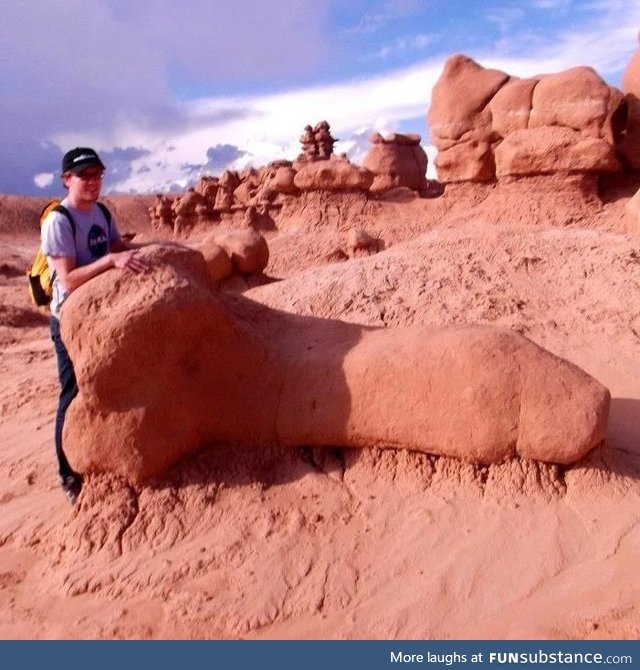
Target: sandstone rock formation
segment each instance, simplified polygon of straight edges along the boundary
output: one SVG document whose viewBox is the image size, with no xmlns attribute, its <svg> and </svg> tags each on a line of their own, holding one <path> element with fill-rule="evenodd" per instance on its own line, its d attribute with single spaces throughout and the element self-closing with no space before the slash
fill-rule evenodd
<svg viewBox="0 0 640 670">
<path fill-rule="evenodd" d="M 370 139 L 372 146 L 363 161 L 362 166 L 370 170 L 374 175 L 374 179 L 370 189 L 371 194 L 381 194 L 397 187 L 405 187 L 420 193 L 426 186 L 426 171 L 428 163 L 427 155 L 420 145 L 421 137 L 415 134 L 410 135 L 394 133 L 384 138 L 376 132 Z"/>
<path fill-rule="evenodd" d="M 243 207 L 247 207 L 254 202 L 255 197 L 261 185 L 261 172 L 254 168 L 250 168 L 239 175 L 240 182 L 233 192 L 233 200 L 234 204 Z"/>
<path fill-rule="evenodd" d="M 631 228 L 632 232 L 640 233 L 640 190 L 638 190 L 632 198 L 628 202 L 626 205 L 626 213 L 631 218 L 632 224 Z"/>
<path fill-rule="evenodd" d="M 234 193 L 240 184 L 240 178 L 237 172 L 229 170 L 225 170 L 220 177 L 218 183 L 218 188 L 215 201 L 213 208 L 214 212 L 230 212 L 234 204 Z"/>
<path fill-rule="evenodd" d="M 189 189 L 173 201 L 172 208 L 174 214 L 173 221 L 174 232 L 178 235 L 187 233 L 196 225 L 206 219 L 208 209 L 204 197 L 193 189 Z"/>
<path fill-rule="evenodd" d="M 212 210 L 214 206 L 218 188 L 218 183 L 219 181 L 217 177 L 209 176 L 202 176 L 197 182 L 195 186 L 195 191 L 203 197 L 207 207 Z"/>
<path fill-rule="evenodd" d="M 628 121 L 626 130 L 620 142 L 619 150 L 626 165 L 632 169 L 640 169 L 640 46 L 634 53 L 623 75 L 622 82 L 622 89 L 625 94 L 628 107 Z M 640 42 L 640 32 L 638 36 Z"/>
<path fill-rule="evenodd" d="M 345 158 L 334 156 L 331 160 L 311 162 L 302 166 L 297 172 L 294 178 L 294 184 L 301 191 L 315 191 L 319 190 L 338 191 L 360 190 L 367 191 L 373 182 L 374 174 L 365 168 L 356 166 Z"/>
<path fill-rule="evenodd" d="M 513 332 L 484 327 L 381 329 L 278 312 L 247 299 L 216 291 L 201 254 L 177 245 L 150 246 L 141 251 L 153 268 L 135 281 L 115 271 L 107 271 L 70 295 L 62 316 L 62 333 L 74 363 L 81 391 L 69 409 L 64 436 L 69 459 L 80 472 L 108 471 L 136 481 L 161 473 L 185 455 L 206 444 L 226 443 L 258 448 L 262 445 L 331 445 L 405 448 L 490 464 L 515 455 L 565 464 L 580 458 L 600 442 L 606 431 L 609 391 L 581 370 Z M 111 319 L 101 317 L 107 309 Z"/>
<path fill-rule="evenodd" d="M 382 241 L 369 234 L 366 230 L 359 228 L 354 228 L 349 231 L 347 238 L 347 257 L 355 257 L 372 255 L 379 252 L 383 246 Z"/>
<path fill-rule="evenodd" d="M 291 161 L 283 161 L 271 162 L 265 169 L 263 175 L 260 190 L 257 199 L 259 203 L 271 203 L 273 199 L 280 195 L 296 195 L 298 190 L 294 182 L 296 171 L 293 169 Z"/>
<path fill-rule="evenodd" d="M 317 155 L 320 160 L 326 160 L 330 158 L 333 153 L 333 147 L 337 140 L 331 135 L 329 123 L 325 120 L 323 120 L 314 127 L 314 137 L 317 150 Z"/>
<path fill-rule="evenodd" d="M 226 250 L 215 241 L 215 233 L 206 236 L 203 240 L 189 244 L 189 247 L 199 252 L 203 256 L 207 269 L 212 280 L 216 283 L 227 278 L 233 274 L 234 268 L 230 257 Z"/>
<path fill-rule="evenodd" d="M 266 268 L 269 258 L 269 251 L 267 243 L 264 237 L 252 229 L 244 229 L 242 230 L 229 230 L 211 233 L 205 240 L 209 240 L 223 249 L 230 259 L 233 269 L 239 273 L 245 275 L 260 273 Z"/>
<path fill-rule="evenodd" d="M 204 236 L 201 240 L 184 242 L 185 246 L 200 253 L 203 257 L 211 279 L 217 283 L 236 273 L 244 276 L 262 273 L 268 264 L 269 256 L 269 251 L 267 243 L 264 237 L 252 229 L 226 229 L 214 231 Z"/>
<path fill-rule="evenodd" d="M 299 141 L 302 147 L 302 152 L 297 159 L 302 162 L 307 161 L 314 161 L 318 156 L 318 149 L 312 125 L 306 125 L 303 132 L 300 137 Z"/>
<path fill-rule="evenodd" d="M 442 74 L 435 86 L 428 116 L 432 139 L 439 151 L 436 161 L 440 182 L 487 181 L 502 177 L 550 174 L 557 172 L 598 173 L 615 171 L 621 168 L 615 151 L 626 125 L 626 102 L 620 91 L 607 85 L 591 67 L 575 67 L 560 73 L 521 80 L 499 71 L 484 68 L 466 56 L 456 55 L 447 60 Z"/>
<path fill-rule="evenodd" d="M 149 214 L 152 227 L 157 230 L 161 230 L 166 229 L 173 230 L 174 222 L 173 223 L 174 216 L 171 198 L 164 194 L 160 193 L 156 195 L 154 203 L 149 208 Z"/>
</svg>

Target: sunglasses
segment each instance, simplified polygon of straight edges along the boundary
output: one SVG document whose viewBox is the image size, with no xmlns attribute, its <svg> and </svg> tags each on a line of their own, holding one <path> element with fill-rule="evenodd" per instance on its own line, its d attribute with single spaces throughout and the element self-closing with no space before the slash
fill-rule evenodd
<svg viewBox="0 0 640 670">
<path fill-rule="evenodd" d="M 85 182 L 101 180 L 104 178 L 105 174 L 103 171 L 95 173 L 78 173 L 74 175 L 81 180 Z"/>
</svg>

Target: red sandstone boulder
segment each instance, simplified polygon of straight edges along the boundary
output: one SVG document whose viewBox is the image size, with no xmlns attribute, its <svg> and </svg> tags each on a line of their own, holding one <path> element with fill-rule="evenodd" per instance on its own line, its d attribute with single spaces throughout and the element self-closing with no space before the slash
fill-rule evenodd
<svg viewBox="0 0 640 670">
<path fill-rule="evenodd" d="M 192 249 L 199 251 L 202 255 L 205 261 L 209 274 L 214 281 L 218 282 L 230 276 L 233 272 L 233 267 L 232 262 L 228 254 L 215 240 L 215 234 L 210 234 L 200 242 L 189 245 Z"/>
<path fill-rule="evenodd" d="M 289 161 L 282 164 L 272 164 L 268 166 L 262 181 L 262 193 L 266 196 L 273 194 L 280 194 L 295 195 L 298 191 L 294 181 L 296 173 Z"/>
<path fill-rule="evenodd" d="M 628 110 L 628 115 L 626 131 L 622 137 L 619 146 L 620 155 L 627 166 L 633 169 L 640 169 L 640 46 L 634 53 L 622 77 L 622 89 L 625 93 Z"/>
<path fill-rule="evenodd" d="M 467 57 L 455 56 L 448 60 L 441 76 L 434 88 L 431 108 L 428 115 L 432 140 L 439 151 L 435 162 L 440 182 L 492 180 L 506 175 L 531 175 L 558 171 L 589 172 L 606 172 L 620 169 L 615 150 L 626 128 L 627 105 L 621 92 L 607 85 L 592 68 L 576 67 L 560 73 L 522 80 L 509 78 L 505 73 L 485 69 Z"/>
<path fill-rule="evenodd" d="M 509 134 L 495 149 L 496 174 L 499 178 L 509 175 L 527 175 L 577 171 L 582 172 L 611 172 L 620 168 L 614 147 L 603 139 L 585 137 L 576 131 L 566 127 L 552 126 L 546 126 L 537 128 L 516 131 Z"/>
<path fill-rule="evenodd" d="M 420 192 L 425 186 L 426 179 L 425 175 L 428 162 L 427 155 L 420 145 L 421 137 L 415 134 L 409 135 L 391 134 L 386 139 L 376 132 L 370 139 L 372 146 L 363 161 L 362 166 L 374 173 L 374 179 L 369 191 L 374 194 L 380 194 L 398 187 L 404 187 Z"/>
<path fill-rule="evenodd" d="M 218 189 L 218 178 L 211 176 L 202 176 L 197 182 L 194 190 L 201 195 L 202 195 L 208 207 L 212 209 L 214 205 Z"/>
<path fill-rule="evenodd" d="M 197 224 L 206 219 L 209 211 L 205 197 L 193 189 L 189 189 L 182 195 L 173 202 L 172 207 L 174 214 L 174 231 L 176 235 L 187 234 Z"/>
<path fill-rule="evenodd" d="M 640 47 L 638 47 L 634 53 L 623 74 L 622 81 L 622 90 L 626 93 L 631 93 L 640 99 Z M 640 33 L 639 31 L 638 36 L 640 42 Z"/>
<path fill-rule="evenodd" d="M 626 206 L 626 214 L 631 220 L 631 232 L 640 233 L 640 189 L 635 194 L 629 201 Z"/>
<path fill-rule="evenodd" d="M 333 156 L 330 160 L 321 160 L 308 163 L 299 169 L 294 178 L 294 184 L 301 191 L 327 190 L 332 191 L 368 190 L 373 182 L 374 176 L 370 170 L 352 164 L 345 158 Z"/>
<path fill-rule="evenodd" d="M 614 141 L 610 125 L 611 115 L 610 103 L 613 95 L 612 89 L 606 84 L 592 68 L 583 66 L 571 68 L 559 73 L 541 77 L 533 91 L 531 112 L 528 127 L 533 128 L 544 126 L 562 126 L 578 130 L 582 135 Z"/>
<path fill-rule="evenodd" d="M 233 191 L 234 204 L 235 204 L 245 207 L 252 203 L 254 198 L 257 193 L 261 183 L 261 176 L 258 170 L 252 168 L 240 174 L 240 183 Z"/>
<path fill-rule="evenodd" d="M 492 126 L 495 132 L 503 138 L 513 131 L 526 129 L 529 124 L 529 119 L 531 112 L 533 91 L 539 79 L 534 78 L 530 79 L 512 79 L 499 89 L 488 105 L 492 116 Z"/>
<path fill-rule="evenodd" d="M 262 272 L 269 262 L 269 251 L 267 243 L 264 237 L 252 229 L 238 229 L 213 233 L 210 237 L 210 241 L 220 246 L 230 258 L 233 269 L 241 274 L 246 275 Z"/>
<path fill-rule="evenodd" d="M 231 444 L 246 449 L 260 449 L 267 445 L 401 448 L 495 464 L 515 455 L 559 463 L 578 461 L 606 436 L 610 397 L 608 390 L 577 367 L 553 355 L 513 331 L 477 326 L 441 328 L 371 328 L 330 319 L 296 316 L 217 290 L 200 255 L 179 245 L 147 246 L 140 252 L 152 269 L 134 281 L 123 281 L 117 270 L 108 270 L 72 293 L 66 302 L 61 322 L 62 334 L 74 362 L 80 390 L 67 415 L 64 437 L 70 463 L 78 472 L 111 472 L 135 482 L 164 472 L 180 458 L 207 444 Z"/>
<path fill-rule="evenodd" d="M 435 161 L 440 182 L 489 181 L 495 178 L 495 162 L 491 144 L 487 141 L 479 141 L 475 140 L 456 143 L 446 150 L 439 151 Z"/>
<path fill-rule="evenodd" d="M 435 163 L 440 181 L 444 182 L 489 180 L 495 176 L 494 164 L 491 148 L 493 133 L 489 104 L 496 93 L 509 79 L 508 74 L 495 70 L 487 70 L 465 55 L 454 55 L 446 61 L 442 74 L 434 87 L 428 115 L 428 122 L 431 134 L 431 140 L 438 150 Z"/>
<path fill-rule="evenodd" d="M 473 129 L 481 128 L 486 137 L 491 136 L 491 116 L 488 110 L 488 104 L 496 93 L 509 79 L 508 75 L 499 71 L 484 68 L 465 55 L 454 55 L 447 59 L 442 73 L 433 89 L 431 103 L 428 114 L 428 121 L 433 142 L 437 147 L 440 139 L 461 139 L 463 135 Z"/>
</svg>

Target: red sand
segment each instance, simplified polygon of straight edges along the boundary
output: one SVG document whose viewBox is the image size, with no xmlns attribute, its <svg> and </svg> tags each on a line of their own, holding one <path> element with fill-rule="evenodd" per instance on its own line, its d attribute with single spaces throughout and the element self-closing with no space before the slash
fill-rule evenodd
<svg viewBox="0 0 640 670">
<path fill-rule="evenodd" d="M 640 588 L 637 577 L 640 542 L 640 238 L 623 211 L 634 186 L 609 187 L 601 202 L 581 197 L 579 190 L 558 183 L 546 190 L 532 180 L 505 187 L 452 187 L 438 200 L 415 199 L 401 193 L 368 203 L 347 198 L 333 204 L 312 198 L 283 212 L 278 230 L 268 234 L 271 258 L 266 274 L 285 280 L 250 289 L 247 296 L 282 309 L 373 325 L 485 323 L 515 329 L 549 350 L 574 362 L 608 386 L 613 398 L 607 443 L 575 466 L 561 467 L 520 460 L 482 467 L 424 454 L 372 450 L 304 449 L 267 453 L 213 446 L 180 464 L 166 477 L 138 491 L 109 476 L 90 476 L 76 508 L 69 507 L 56 482 L 52 441 L 57 385 L 54 354 L 48 335 L 47 316 L 29 305 L 23 272 L 38 242 L 32 224 L 41 203 L 0 195 L 0 444 L 0 637 L 15 638 L 637 638 L 640 634 Z M 376 255 L 342 261 L 349 228 L 354 226 L 382 239 L 387 250 Z M 121 199 L 115 209 L 123 230 L 146 231 L 145 199 Z"/>
</svg>

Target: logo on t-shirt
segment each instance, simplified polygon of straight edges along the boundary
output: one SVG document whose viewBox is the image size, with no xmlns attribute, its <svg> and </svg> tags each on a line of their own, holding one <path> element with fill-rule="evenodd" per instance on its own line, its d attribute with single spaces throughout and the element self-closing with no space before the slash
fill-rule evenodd
<svg viewBox="0 0 640 670">
<path fill-rule="evenodd" d="M 95 223 L 90 229 L 87 240 L 89 250 L 94 258 L 99 258 L 107 254 L 108 250 L 108 238 L 104 230 L 97 225 Z"/>
</svg>

